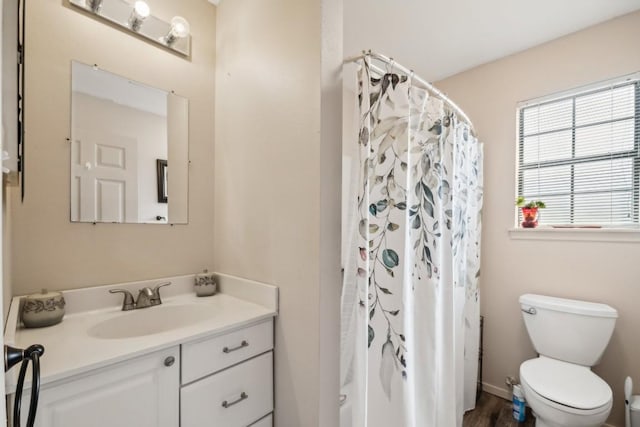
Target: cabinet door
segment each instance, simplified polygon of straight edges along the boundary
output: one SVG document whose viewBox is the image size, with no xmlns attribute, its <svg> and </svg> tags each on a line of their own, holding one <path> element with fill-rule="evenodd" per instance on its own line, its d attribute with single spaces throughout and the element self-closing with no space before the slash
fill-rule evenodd
<svg viewBox="0 0 640 427">
<path fill-rule="evenodd" d="M 53 383 L 50 387 L 44 386 L 41 391 L 36 420 L 36 427 L 175 427 L 179 425 L 179 347 L 174 347 L 107 367 L 61 384 Z M 24 418 L 28 413 L 23 408 Z"/>
</svg>

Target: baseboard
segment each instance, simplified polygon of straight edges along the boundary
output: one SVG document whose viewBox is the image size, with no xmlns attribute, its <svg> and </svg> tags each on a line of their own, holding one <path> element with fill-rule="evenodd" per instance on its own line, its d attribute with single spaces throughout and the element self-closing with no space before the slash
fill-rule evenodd
<svg viewBox="0 0 640 427">
<path fill-rule="evenodd" d="M 504 388 L 498 387 L 494 385 L 483 382 L 482 387 L 483 391 L 493 395 L 497 396 L 506 400 L 511 400 L 512 394 L 510 390 Z M 604 424 L 603 427 L 615 427 L 615 426 L 608 424 Z"/>
<path fill-rule="evenodd" d="M 506 400 L 511 400 L 512 396 L 512 392 L 509 390 L 504 388 L 498 387 L 494 385 L 483 382 L 482 387 L 483 391 L 493 395 L 497 396 Z"/>
</svg>

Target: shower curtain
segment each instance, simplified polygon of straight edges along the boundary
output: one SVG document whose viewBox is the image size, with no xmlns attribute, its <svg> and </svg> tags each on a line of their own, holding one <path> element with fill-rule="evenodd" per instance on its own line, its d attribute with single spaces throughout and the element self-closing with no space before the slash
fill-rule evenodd
<svg viewBox="0 0 640 427">
<path fill-rule="evenodd" d="M 474 406 L 478 364 L 480 243 L 482 196 L 482 148 L 468 126 L 439 99 L 412 83 L 412 77 L 390 70 L 382 77 L 373 76 L 367 57 L 358 64 L 358 97 L 360 129 L 358 142 L 360 155 L 351 239 L 352 244 L 345 268 L 343 291 L 343 364 L 343 378 L 351 381 L 352 427 L 461 427 L 463 411 Z"/>
</svg>

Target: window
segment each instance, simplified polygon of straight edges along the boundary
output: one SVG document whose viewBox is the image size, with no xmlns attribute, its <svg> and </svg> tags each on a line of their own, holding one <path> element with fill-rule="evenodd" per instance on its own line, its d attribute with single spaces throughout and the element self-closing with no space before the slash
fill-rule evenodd
<svg viewBox="0 0 640 427">
<path fill-rule="evenodd" d="M 637 75 L 594 87 L 526 103 L 519 108 L 519 146 L 517 182 L 518 195 L 524 196 L 526 200 L 543 200 L 547 207 L 541 211 L 539 221 L 544 224 L 600 225 L 606 227 L 635 227 L 639 226 L 640 184 L 640 81 Z"/>
</svg>

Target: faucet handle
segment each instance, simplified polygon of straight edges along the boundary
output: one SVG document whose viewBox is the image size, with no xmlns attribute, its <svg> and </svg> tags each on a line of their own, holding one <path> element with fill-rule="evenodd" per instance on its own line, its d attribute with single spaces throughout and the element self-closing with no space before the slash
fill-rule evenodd
<svg viewBox="0 0 640 427">
<path fill-rule="evenodd" d="M 153 290 L 153 295 L 152 299 L 154 305 L 158 305 L 162 303 L 160 293 L 160 288 L 163 287 L 171 285 L 171 282 L 167 282 L 156 285 Z"/>
<path fill-rule="evenodd" d="M 120 289 L 112 289 L 108 291 L 113 294 L 118 293 L 123 293 L 124 295 L 123 303 L 122 307 L 122 311 L 126 311 L 133 310 L 135 307 L 134 298 L 132 294 L 128 290 Z"/>
</svg>

